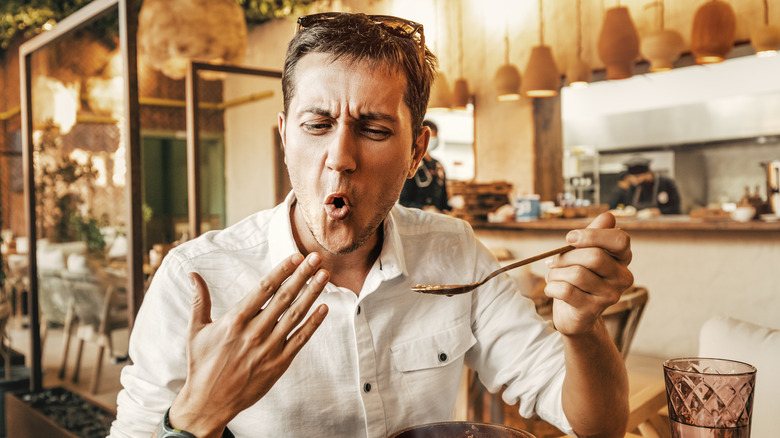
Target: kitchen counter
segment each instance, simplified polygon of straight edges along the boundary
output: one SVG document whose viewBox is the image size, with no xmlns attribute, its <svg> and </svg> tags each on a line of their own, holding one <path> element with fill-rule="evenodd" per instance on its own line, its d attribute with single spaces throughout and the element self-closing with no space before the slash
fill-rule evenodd
<svg viewBox="0 0 780 438">
<path fill-rule="evenodd" d="M 780 224 L 757 221 L 742 223 L 729 220 L 719 221 L 704 221 L 683 216 L 665 216 L 646 220 L 619 218 L 617 226 L 630 233 L 633 257 L 630 267 L 637 285 L 648 287 L 650 299 L 637 329 L 631 351 L 651 356 L 668 358 L 697 354 L 699 329 L 715 313 L 780 329 L 780 278 L 777 273 L 777 265 L 780 260 Z M 592 219 L 552 219 L 523 222 L 473 224 L 476 236 L 490 249 L 506 249 L 514 260 L 527 257 L 564 245 L 567 231 L 585 227 Z M 536 262 L 521 269 L 510 271 L 510 275 L 519 277 L 518 282 L 522 288 L 523 270 L 544 277 L 548 269 L 543 262 Z"/>
<path fill-rule="evenodd" d="M 757 220 L 746 222 L 738 222 L 731 220 L 706 220 L 691 218 L 686 215 L 669 215 L 649 219 L 623 218 L 617 218 L 617 227 L 629 231 L 637 230 L 646 231 L 759 231 L 780 232 L 780 221 L 768 222 Z M 513 222 L 490 223 L 486 222 L 472 223 L 473 229 L 522 230 L 569 230 L 586 227 L 594 218 L 577 218 L 571 219 L 555 218 L 553 219 L 542 219 L 520 222 Z"/>
</svg>

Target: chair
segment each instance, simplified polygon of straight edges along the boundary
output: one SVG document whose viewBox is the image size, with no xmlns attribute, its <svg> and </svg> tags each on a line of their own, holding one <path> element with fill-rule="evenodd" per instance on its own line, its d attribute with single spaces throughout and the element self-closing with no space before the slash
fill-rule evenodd
<svg viewBox="0 0 780 438">
<path fill-rule="evenodd" d="M 41 318 L 41 348 L 43 352 L 49 329 L 55 326 L 63 328 L 64 337 L 62 357 L 58 375 L 60 379 L 64 379 L 66 363 L 72 336 L 76 326 L 73 298 L 63 278 L 59 269 L 40 269 L 38 273 L 39 285 L 39 303 Z"/>
<path fill-rule="evenodd" d="M 752 436 L 757 437 L 777 436 L 780 425 L 780 364 L 780 330 L 771 328 L 724 316 L 714 316 L 704 323 L 700 332 L 699 357 L 714 357 L 735 360 L 751 364 L 757 369 L 751 430 Z"/>
<path fill-rule="evenodd" d="M 624 359 L 627 357 L 634 335 L 649 297 L 648 291 L 645 287 L 634 286 L 624 292 L 618 302 L 606 309 L 602 315 L 608 332 Z M 662 398 L 658 394 L 656 386 L 638 394 L 630 400 L 631 413 L 628 431 L 644 430 L 648 437 L 668 437 L 668 426 L 666 426 L 667 433 L 654 434 L 653 429 L 657 425 L 663 425 L 663 418 L 658 418 L 653 414 L 660 409 L 661 401 L 665 407 L 665 391 Z M 470 382 L 467 396 L 469 420 L 476 421 L 487 421 L 495 423 L 504 423 L 504 403 L 499 394 L 488 394 L 475 372 L 469 371 L 469 377 Z M 536 428 L 549 429 L 540 419 L 536 418 L 525 421 L 517 419 L 512 421 L 523 422 L 521 426 L 536 434 L 542 434 L 543 431 L 529 430 Z M 538 311 L 545 312 L 542 316 L 546 318 L 552 318 L 551 306 L 537 306 Z M 485 396 L 489 398 L 489 411 L 485 412 Z"/>
<path fill-rule="evenodd" d="M 4 363 L 4 376 L 9 379 L 11 375 L 11 353 L 10 342 L 8 342 L 8 336 L 6 332 L 7 323 L 12 313 L 12 307 L 11 302 L 4 300 L 0 302 L 0 356 L 2 356 Z"/>
<path fill-rule="evenodd" d="M 77 337 L 79 341 L 75 366 L 72 380 L 75 384 L 78 380 L 83 347 L 85 342 L 96 342 L 98 350 L 90 388 L 92 394 L 97 394 L 104 353 L 107 346 L 110 355 L 114 355 L 111 337 L 112 331 L 129 327 L 126 292 L 119 281 L 114 281 L 109 277 L 99 277 L 92 273 L 78 273 L 63 271 L 62 277 L 73 297 L 73 312 L 78 323 Z"/>
<path fill-rule="evenodd" d="M 610 335 L 624 359 L 627 357 L 636 330 L 648 300 L 648 291 L 645 287 L 634 286 L 623 293 L 619 301 L 605 310 L 602 315 L 603 320 Z"/>
</svg>

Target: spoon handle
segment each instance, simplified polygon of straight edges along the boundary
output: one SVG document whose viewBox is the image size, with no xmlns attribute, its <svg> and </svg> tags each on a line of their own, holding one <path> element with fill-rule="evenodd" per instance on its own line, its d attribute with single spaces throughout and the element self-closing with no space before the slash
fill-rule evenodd
<svg viewBox="0 0 780 438">
<path fill-rule="evenodd" d="M 546 258 L 557 254 L 561 254 L 569 251 L 575 248 L 571 245 L 567 245 L 532 257 L 527 258 L 511 264 L 507 265 L 502 268 L 495 271 L 483 280 L 482 283 L 483 283 L 500 274 L 512 269 L 532 263 Z"/>
</svg>

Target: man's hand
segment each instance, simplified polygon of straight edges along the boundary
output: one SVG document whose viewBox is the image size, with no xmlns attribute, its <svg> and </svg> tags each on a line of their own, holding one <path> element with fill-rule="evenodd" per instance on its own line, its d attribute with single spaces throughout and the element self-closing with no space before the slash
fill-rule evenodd
<svg viewBox="0 0 780 438">
<path fill-rule="evenodd" d="M 193 299 L 187 353 L 188 371 L 185 383 L 172 405 L 169 416 L 171 425 L 200 437 L 219 437 L 227 424 L 236 415 L 262 398 L 289 367 L 293 359 L 323 321 L 328 311 L 326 304 L 320 305 L 297 331 L 293 331 L 303 319 L 329 279 L 329 272 L 318 269 L 322 260 L 318 254 L 312 253 L 305 260 L 301 254 L 295 254 L 268 273 L 252 291 L 222 317 L 212 322 L 210 317 L 211 303 L 209 292 L 204 280 L 198 274 L 190 273 L 193 286 Z"/>
<path fill-rule="evenodd" d="M 615 217 L 608 213 L 602 213 L 586 229 L 574 230 L 568 233 L 567 240 L 575 249 L 548 260 L 547 264 L 551 268 L 548 273 L 545 294 L 554 299 L 553 308 L 553 318 L 556 329 L 565 335 L 576 335 L 585 333 L 590 331 L 605 309 L 618 301 L 623 291 L 633 284 L 633 274 L 627 269 L 632 257 L 629 235 L 615 227 Z"/>
</svg>

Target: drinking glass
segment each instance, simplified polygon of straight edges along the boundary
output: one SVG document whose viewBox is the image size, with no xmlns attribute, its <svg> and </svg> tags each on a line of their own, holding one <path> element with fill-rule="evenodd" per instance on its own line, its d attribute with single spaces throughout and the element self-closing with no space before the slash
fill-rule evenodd
<svg viewBox="0 0 780 438">
<path fill-rule="evenodd" d="M 663 365 L 672 438 L 749 438 L 756 372 L 756 368 L 748 364 L 730 360 L 711 358 L 680 358 L 665 361 Z"/>
</svg>

